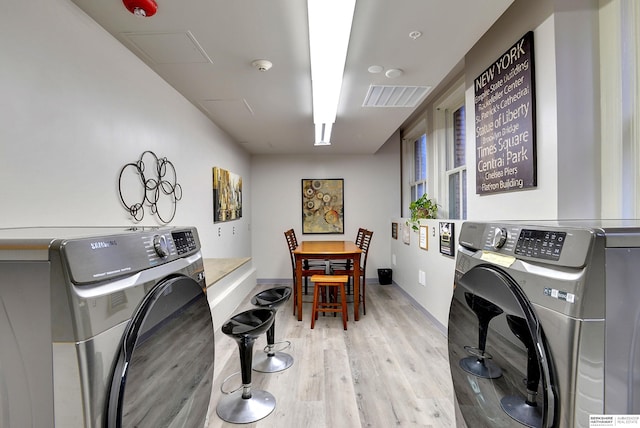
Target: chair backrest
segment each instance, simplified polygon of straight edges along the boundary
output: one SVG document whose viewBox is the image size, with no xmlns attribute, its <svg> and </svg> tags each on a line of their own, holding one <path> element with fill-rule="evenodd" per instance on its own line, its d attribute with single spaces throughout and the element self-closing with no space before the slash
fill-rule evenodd
<svg viewBox="0 0 640 428">
<path fill-rule="evenodd" d="M 289 249 L 290 252 L 293 252 L 298 245 L 294 230 L 290 229 L 284 232 L 284 233 Z"/>
<path fill-rule="evenodd" d="M 295 257 L 293 253 L 293 252 L 297 246 L 297 242 L 294 230 L 292 229 L 285 231 L 284 233 L 287 243 L 289 250 L 292 268 L 295 276 Z"/>
<path fill-rule="evenodd" d="M 365 230 L 361 243 L 360 247 L 362 251 L 361 260 L 361 271 L 365 273 L 366 266 L 366 262 L 369 248 L 373 233 L 373 231 Z"/>
<path fill-rule="evenodd" d="M 363 237 L 366 231 L 366 229 L 364 228 L 359 228 L 356 238 L 355 243 L 358 247 L 360 247 L 362 242 Z"/>
</svg>

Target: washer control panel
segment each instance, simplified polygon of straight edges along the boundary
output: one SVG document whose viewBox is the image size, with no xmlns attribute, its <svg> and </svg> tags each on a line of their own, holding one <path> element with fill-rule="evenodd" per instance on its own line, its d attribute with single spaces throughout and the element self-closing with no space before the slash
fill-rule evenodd
<svg viewBox="0 0 640 428">
<path fill-rule="evenodd" d="M 548 231 L 529 229 L 521 229 L 518 239 L 515 250 L 516 255 L 531 257 L 549 260 L 559 260 L 560 256 L 566 237 L 566 232 Z"/>
<path fill-rule="evenodd" d="M 172 236 L 176 249 L 176 250 L 179 255 L 188 253 L 193 251 L 197 249 L 197 244 L 192 231 L 187 229 L 186 231 L 172 232 Z"/>
</svg>

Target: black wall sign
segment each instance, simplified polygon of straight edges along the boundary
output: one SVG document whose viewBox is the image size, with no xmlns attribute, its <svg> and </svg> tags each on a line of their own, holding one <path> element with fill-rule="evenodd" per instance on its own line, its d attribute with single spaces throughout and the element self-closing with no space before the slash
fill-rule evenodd
<svg viewBox="0 0 640 428">
<path fill-rule="evenodd" d="M 528 32 L 474 81 L 475 95 L 476 174 L 476 194 L 487 194 L 531 188 L 537 186 L 535 126 L 535 110 L 533 32 Z"/>
<path fill-rule="evenodd" d="M 456 223 L 446 222 L 439 222 L 439 235 L 440 247 L 439 245 L 440 253 L 442 254 L 454 257 L 455 255 L 455 232 L 454 228 Z"/>
</svg>

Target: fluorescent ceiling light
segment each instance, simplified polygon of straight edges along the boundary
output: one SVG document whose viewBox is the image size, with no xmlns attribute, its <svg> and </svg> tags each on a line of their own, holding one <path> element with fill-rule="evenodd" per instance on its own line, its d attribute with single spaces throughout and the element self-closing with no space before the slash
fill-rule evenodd
<svg viewBox="0 0 640 428">
<path fill-rule="evenodd" d="M 323 146 L 330 145 L 330 137 L 333 124 L 329 123 L 325 123 L 321 124 L 315 124 L 315 146 Z"/>
<path fill-rule="evenodd" d="M 308 6 L 309 34 L 314 122 L 316 129 L 316 145 L 323 145 L 330 144 L 330 136 L 332 124 L 335 123 L 348 47 L 355 6 L 355 0 L 307 0 Z"/>
</svg>

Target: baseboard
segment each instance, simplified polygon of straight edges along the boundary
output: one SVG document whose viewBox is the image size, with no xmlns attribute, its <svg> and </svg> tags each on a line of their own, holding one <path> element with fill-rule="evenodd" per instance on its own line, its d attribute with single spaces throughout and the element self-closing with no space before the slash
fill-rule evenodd
<svg viewBox="0 0 640 428">
<path fill-rule="evenodd" d="M 414 307 L 415 307 L 426 316 L 436 329 L 445 337 L 447 337 L 447 327 L 445 326 L 439 321 L 425 308 L 401 287 L 394 281 L 392 281 L 392 285 L 398 288 L 408 299 Z"/>
</svg>

